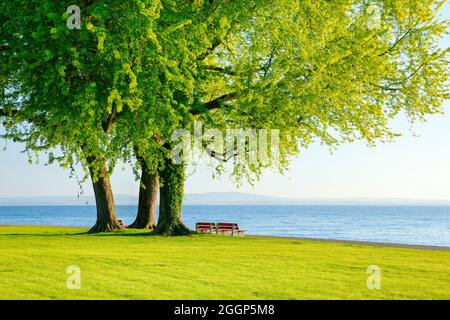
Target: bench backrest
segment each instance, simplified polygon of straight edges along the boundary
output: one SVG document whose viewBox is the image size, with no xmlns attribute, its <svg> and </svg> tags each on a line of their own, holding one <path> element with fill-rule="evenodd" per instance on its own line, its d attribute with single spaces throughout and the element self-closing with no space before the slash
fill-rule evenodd
<svg viewBox="0 0 450 320">
<path fill-rule="evenodd" d="M 199 229 L 199 228 L 204 229 L 211 229 L 215 230 L 216 229 L 216 225 L 215 223 L 203 222 L 198 222 L 200 223 L 196 223 L 196 228 Z"/>
<path fill-rule="evenodd" d="M 238 224 L 234 223 L 218 223 L 217 226 L 218 229 L 223 230 L 239 230 L 239 228 Z"/>
</svg>

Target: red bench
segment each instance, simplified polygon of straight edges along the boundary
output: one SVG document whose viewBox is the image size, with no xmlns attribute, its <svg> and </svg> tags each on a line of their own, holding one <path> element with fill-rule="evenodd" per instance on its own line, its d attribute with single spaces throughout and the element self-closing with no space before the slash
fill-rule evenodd
<svg viewBox="0 0 450 320">
<path fill-rule="evenodd" d="M 217 233 L 217 227 L 215 223 L 203 222 L 198 222 L 200 223 L 196 223 L 196 232 L 203 233 Z"/>
<path fill-rule="evenodd" d="M 241 235 L 245 233 L 247 231 L 245 230 L 240 230 L 238 224 L 234 223 L 218 223 L 217 226 L 217 233 L 228 234 L 232 233 L 231 234 L 233 237 L 236 233 L 236 235 Z"/>
</svg>

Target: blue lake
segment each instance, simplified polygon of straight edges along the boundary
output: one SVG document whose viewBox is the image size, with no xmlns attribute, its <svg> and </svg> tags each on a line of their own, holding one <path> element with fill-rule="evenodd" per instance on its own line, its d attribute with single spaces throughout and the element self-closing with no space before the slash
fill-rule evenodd
<svg viewBox="0 0 450 320">
<path fill-rule="evenodd" d="M 413 244 L 421 244 L 450 246 L 450 206 L 331 206 L 305 205 L 297 206 L 184 206 L 183 211 L 183 219 L 189 227 L 194 228 L 196 222 L 202 221 L 213 222 L 237 222 L 242 229 L 249 230 L 247 234 L 338 239 Z M 92 226 L 95 221 L 95 207 L 91 206 L 0 206 L 0 224 L 31 225 Z M 136 206 L 117 206 L 118 216 L 128 225 L 135 219 Z"/>
</svg>

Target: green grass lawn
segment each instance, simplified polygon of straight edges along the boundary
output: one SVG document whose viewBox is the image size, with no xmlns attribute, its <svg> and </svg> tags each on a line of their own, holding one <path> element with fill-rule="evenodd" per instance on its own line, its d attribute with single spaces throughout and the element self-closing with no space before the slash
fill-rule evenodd
<svg viewBox="0 0 450 320">
<path fill-rule="evenodd" d="M 213 236 L 205 235 L 182 237 L 164 238 L 137 231 L 129 231 L 110 234 L 86 235 L 84 229 L 44 227 L 0 227 L 0 299 L 450 299 L 450 252 L 392 248 L 271 238 Z M 81 269 L 81 290 L 69 290 L 66 285 L 66 267 L 77 264 Z M 380 290 L 368 290 L 366 283 L 368 275 L 366 271 L 369 265 L 379 265 L 382 273 Z"/>
</svg>

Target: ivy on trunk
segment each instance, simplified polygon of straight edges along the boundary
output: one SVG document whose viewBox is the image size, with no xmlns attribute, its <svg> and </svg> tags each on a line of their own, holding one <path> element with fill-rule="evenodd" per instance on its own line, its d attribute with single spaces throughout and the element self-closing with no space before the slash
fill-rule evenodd
<svg viewBox="0 0 450 320">
<path fill-rule="evenodd" d="M 182 206 L 184 195 L 184 187 L 186 166 L 183 164 L 174 164 L 171 159 L 166 159 L 164 167 L 161 173 L 161 177 L 162 183 L 160 191 L 160 207 L 158 223 L 156 230 L 157 234 L 168 236 L 177 235 L 184 235 L 192 233 L 182 222 Z"/>
</svg>

